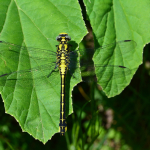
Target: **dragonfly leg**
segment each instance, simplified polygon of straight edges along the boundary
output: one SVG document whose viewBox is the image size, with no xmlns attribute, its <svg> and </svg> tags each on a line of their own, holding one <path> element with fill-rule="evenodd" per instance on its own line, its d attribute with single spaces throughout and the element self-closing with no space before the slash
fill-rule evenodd
<svg viewBox="0 0 150 150">
<path fill-rule="evenodd" d="M 55 68 L 49 73 L 51 74 L 48 74 L 47 78 L 49 78 L 49 77 L 52 73 L 53 71 L 54 73 L 58 66 L 57 64 L 56 64 Z"/>
</svg>

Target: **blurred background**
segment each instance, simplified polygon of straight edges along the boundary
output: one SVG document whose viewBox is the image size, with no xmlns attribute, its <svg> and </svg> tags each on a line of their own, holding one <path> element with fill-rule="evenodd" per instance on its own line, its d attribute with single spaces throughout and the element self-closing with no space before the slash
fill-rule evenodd
<svg viewBox="0 0 150 150">
<path fill-rule="evenodd" d="M 22 131 L 17 121 L 11 116 L 5 113 L 4 104 L 1 98 L 0 103 L 0 150 L 34 150 L 32 149 L 41 150 L 48 150 L 52 149 L 59 150 L 122 150 L 150 150 L 150 83 L 150 44 L 145 46 L 143 56 L 143 64 L 139 66 L 139 67 L 130 84 L 121 94 L 112 98 L 107 98 L 103 92 L 100 86 L 93 82 L 83 82 L 74 87 L 73 93 L 73 102 L 74 114 L 67 116 L 67 123 L 68 129 L 64 137 L 61 137 L 59 133 L 55 134 L 45 145 L 39 141 L 34 139 L 31 135 Z M 90 26 L 88 22 L 86 22 L 87 28 L 88 26 L 89 33 L 84 39 L 83 44 L 94 46 L 92 32 Z M 85 10 L 82 2 L 80 2 L 83 9 L 83 15 Z M 83 18 L 86 18 L 85 14 Z"/>
</svg>

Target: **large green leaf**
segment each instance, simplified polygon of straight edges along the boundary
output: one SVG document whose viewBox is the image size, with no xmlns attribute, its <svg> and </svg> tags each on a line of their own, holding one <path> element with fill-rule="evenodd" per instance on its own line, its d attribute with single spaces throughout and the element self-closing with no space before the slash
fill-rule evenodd
<svg viewBox="0 0 150 150">
<path fill-rule="evenodd" d="M 56 48 L 55 45 L 57 45 L 56 37 L 59 33 L 64 32 L 68 33 L 72 38 L 75 42 L 79 43 L 87 31 L 86 30 L 78 2 L 65 0 L 64 1 L 46 0 L 10 0 L 4 1 L 0 0 L 0 10 L 4 10 L 1 14 L 1 35 L 0 40 L 10 42 L 19 45 L 23 45 L 28 47 L 32 47 L 51 50 L 55 52 Z M 2 90 L 1 94 L 4 101 L 5 107 L 6 112 L 10 114 L 15 117 L 18 121 L 23 131 L 30 133 L 34 138 L 38 139 L 44 143 L 46 143 L 55 133 L 59 132 L 60 99 L 60 77 L 59 72 L 53 72 L 53 76 L 52 76 L 47 80 L 43 79 L 40 86 L 34 78 L 36 75 L 32 74 L 33 78 L 30 82 L 30 83 L 19 80 L 14 82 L 14 85 L 10 85 L 9 80 L 6 85 L 0 89 Z M 19 70 L 29 69 L 35 67 L 39 66 L 33 61 L 35 59 L 30 60 L 27 51 L 23 56 L 24 51 L 20 48 L 17 52 L 8 53 L 8 55 L 3 56 L 1 51 L 0 62 L 1 65 L 0 70 L 0 74 L 3 74 L 7 72 L 13 72 Z M 77 78 L 71 78 L 71 76 L 68 72 L 66 87 L 66 112 L 69 116 L 73 111 L 72 106 L 71 93 L 73 88 L 77 83 L 81 81 L 80 73 L 78 69 L 74 76 Z M 41 51 L 37 49 L 37 53 L 41 58 L 43 54 L 44 55 Z M 38 65 L 43 65 L 42 62 Z M 22 86 L 23 88 L 19 88 Z"/>
<path fill-rule="evenodd" d="M 148 31 L 150 31 L 150 25 L 149 27 L 150 19 L 150 15 L 148 15 L 150 12 L 150 1 L 148 0 L 143 1 L 137 0 L 113 0 L 115 1 L 109 0 L 99 0 L 95 1 L 91 0 L 84 0 L 87 12 L 88 17 L 92 27 L 95 41 L 95 46 L 100 45 L 102 46 L 114 42 L 124 40 L 134 40 L 137 44 L 136 48 L 132 45 L 125 47 L 121 48 L 117 48 L 117 46 L 111 49 L 109 49 L 109 53 L 105 49 L 101 51 L 96 51 L 94 58 L 94 64 L 103 64 L 107 59 L 107 65 L 121 65 L 126 67 L 130 69 L 127 75 L 125 71 L 120 73 L 125 75 L 117 78 L 113 78 L 113 74 L 115 74 L 115 69 L 110 72 L 111 79 L 107 82 L 103 83 L 103 79 L 98 73 L 97 76 L 98 82 L 102 87 L 107 96 L 111 97 L 116 95 L 120 93 L 130 82 L 133 75 L 139 66 L 142 62 L 142 57 L 143 49 L 144 45 L 150 41 L 150 35 Z M 112 53 L 111 57 L 108 55 Z M 120 55 L 117 54 L 120 53 Z"/>
</svg>

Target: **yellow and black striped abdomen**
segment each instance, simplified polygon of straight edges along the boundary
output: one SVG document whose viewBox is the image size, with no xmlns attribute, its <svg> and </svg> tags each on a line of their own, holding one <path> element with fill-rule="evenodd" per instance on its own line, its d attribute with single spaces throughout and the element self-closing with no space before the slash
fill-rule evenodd
<svg viewBox="0 0 150 150">
<path fill-rule="evenodd" d="M 64 134 L 67 130 L 67 126 L 65 112 L 65 76 L 67 75 L 61 75 L 61 92 L 60 107 L 60 120 L 59 127 L 61 136 L 62 135 L 64 135 Z"/>
</svg>

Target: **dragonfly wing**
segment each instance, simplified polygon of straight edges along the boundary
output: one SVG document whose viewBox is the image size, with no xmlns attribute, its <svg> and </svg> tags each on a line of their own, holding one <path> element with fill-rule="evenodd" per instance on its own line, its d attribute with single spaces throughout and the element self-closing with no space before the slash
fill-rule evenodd
<svg viewBox="0 0 150 150">
<path fill-rule="evenodd" d="M 91 63 L 89 64 L 85 63 L 87 64 L 80 64 L 80 70 L 81 68 L 82 76 L 88 77 L 86 76 L 93 76 L 95 75 L 99 77 L 99 78 L 103 78 L 103 83 L 110 81 L 111 79 L 115 79 L 122 78 L 122 77 L 131 75 L 134 71 L 136 71 L 137 68 L 133 69 L 130 69 L 126 67 L 117 65 L 97 65 L 99 64 L 94 65 L 94 62 L 92 65 Z"/>
<path fill-rule="evenodd" d="M 133 74 L 133 71 L 134 73 L 137 69 L 138 68 L 130 69 L 128 68 L 123 66 L 105 65 L 95 65 L 95 70 L 96 74 L 98 77 L 99 82 L 101 83 L 105 83 L 112 82 L 113 80 L 115 80 L 113 81 L 122 79 L 124 80 Z"/>
<path fill-rule="evenodd" d="M 71 59 L 72 59 L 78 56 L 81 56 L 81 61 L 79 61 L 87 66 L 86 63 L 88 64 L 93 62 L 97 65 L 115 65 L 128 67 L 127 63 L 124 62 L 124 60 L 129 58 L 135 51 L 136 46 L 136 42 L 132 40 L 124 40 L 122 41 L 116 42 L 109 44 L 103 46 L 98 48 L 92 49 L 81 49 L 74 51 L 70 53 Z M 92 60 L 93 58 L 93 61 Z"/>
<path fill-rule="evenodd" d="M 0 86 L 4 86 L 5 85 L 9 87 L 13 87 L 17 84 L 19 88 L 25 87 L 34 86 L 36 82 L 37 85 L 43 82 L 44 80 L 54 69 L 56 65 L 56 53 L 52 51 L 48 50 L 21 46 L 6 42 L 2 41 L 0 43 L 0 58 L 1 62 L 0 77 Z M 51 75 L 50 79 L 53 76 Z"/>
<path fill-rule="evenodd" d="M 56 61 L 56 52 L 54 52 L 50 50 L 35 48 L 31 47 L 27 47 L 18 45 L 3 41 L 0 41 L 0 54 L 1 58 L 6 59 L 4 58 L 8 58 L 14 60 L 18 60 L 20 56 L 24 58 L 24 59 L 28 58 L 36 60 L 40 60 L 44 61 L 44 59 L 47 63 L 52 62 L 52 59 L 54 62 L 54 58 Z"/>
<path fill-rule="evenodd" d="M 131 40 L 121 40 L 123 41 L 113 42 L 113 43 L 102 46 L 100 46 L 95 48 L 91 48 L 79 49 L 75 51 L 79 51 L 81 55 L 85 55 L 85 54 L 89 55 L 93 55 L 95 53 L 99 53 L 99 52 L 107 54 L 109 54 L 113 55 L 113 53 L 116 53 L 120 55 L 126 54 L 132 51 L 136 48 L 137 45 L 135 41 Z M 121 51 L 122 53 L 122 54 L 120 53 Z"/>
<path fill-rule="evenodd" d="M 133 70 L 135 71 L 136 69 L 131 69 L 127 67 L 123 60 L 125 56 L 127 57 L 133 52 L 134 52 L 136 46 L 136 42 L 132 40 L 123 40 L 125 41 L 114 42 L 114 43 L 103 46 L 95 50 L 95 55 L 93 49 L 87 49 L 83 50 L 79 49 L 80 52 L 80 56 L 84 56 L 85 52 L 86 53 L 89 55 L 86 57 L 82 57 L 83 59 L 79 62 L 81 63 L 76 63 L 75 56 L 76 58 L 78 54 L 78 50 L 71 53 L 71 59 L 73 60 L 71 64 L 73 64 L 78 67 L 80 64 L 81 68 L 82 74 L 84 76 L 88 76 L 94 74 L 95 74 L 95 68 L 96 70 L 96 75 L 100 78 L 102 78 L 103 74 L 107 74 L 105 75 L 107 76 L 103 77 L 103 82 L 108 82 L 113 76 L 113 79 L 118 78 L 124 77 L 126 75 L 131 75 L 131 73 Z M 95 66 L 94 63 L 91 59 L 93 55 L 94 53 Z"/>
<path fill-rule="evenodd" d="M 58 70 L 59 69 L 55 70 L 56 63 L 49 63 L 51 64 L 42 65 L 37 68 L 33 68 L 26 70 L 21 70 L 12 72 L 8 72 L 0 75 L 0 86 L 4 86 L 13 87 L 17 86 L 19 88 L 32 87 L 39 86 L 45 82 L 50 82 L 54 80 L 56 77 L 56 73 L 55 73 L 56 71 L 59 75 Z M 56 85 L 53 81 L 52 84 L 50 84 L 54 86 Z"/>
<path fill-rule="evenodd" d="M 84 81 L 91 81 L 90 78 L 96 76 L 97 78 L 97 82 L 101 84 L 99 85 L 111 86 L 112 82 L 118 80 L 117 82 L 119 83 L 121 79 L 122 81 L 122 83 L 127 81 L 126 80 L 127 78 L 132 76 L 133 74 L 137 69 L 138 68 L 135 68 L 131 69 L 124 66 L 118 65 L 113 65 L 101 64 L 87 63 L 72 61 L 69 67 L 71 71 L 71 73 L 74 73 L 77 68 L 80 68 L 82 75 Z"/>
</svg>

